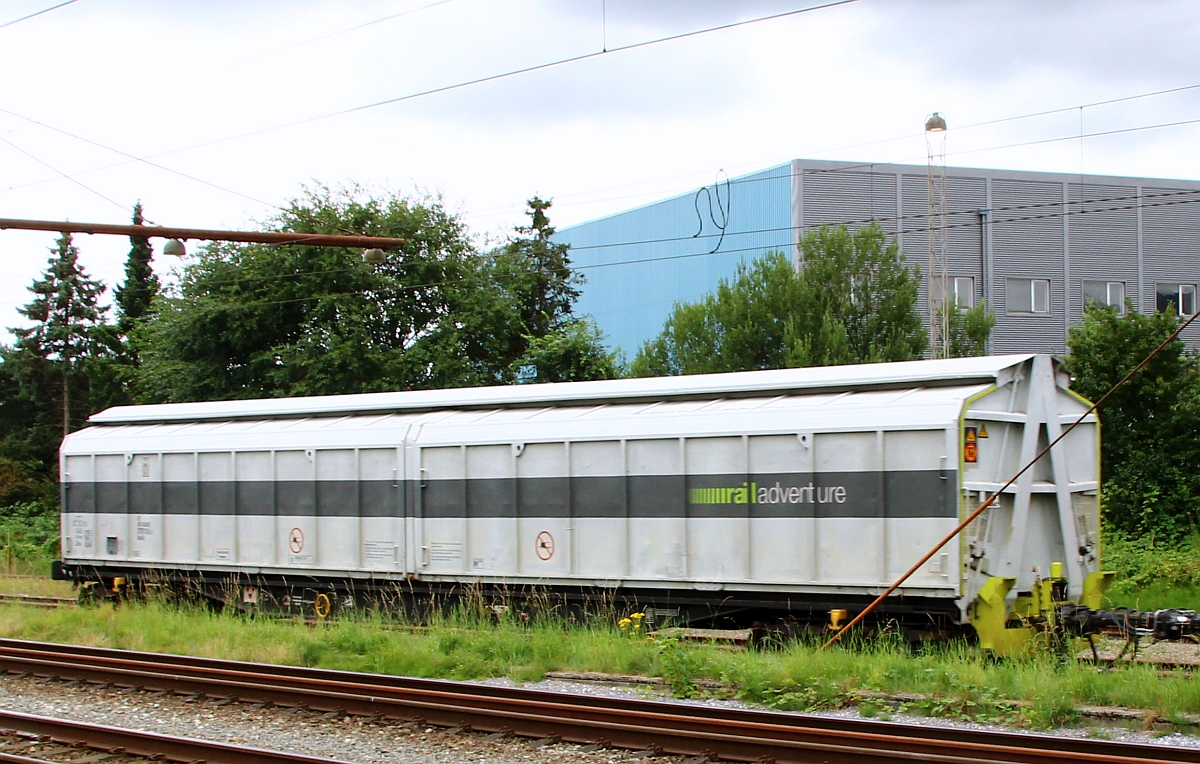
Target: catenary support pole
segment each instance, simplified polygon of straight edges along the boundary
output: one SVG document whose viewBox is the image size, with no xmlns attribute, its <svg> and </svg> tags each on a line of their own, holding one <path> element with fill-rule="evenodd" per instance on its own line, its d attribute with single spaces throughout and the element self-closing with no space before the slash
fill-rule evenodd
<svg viewBox="0 0 1200 764">
<path fill-rule="evenodd" d="M 1094 412 L 1124 384 L 1149 363 L 1152 359 L 1200 316 L 1199 311 L 1187 319 L 1166 339 L 1083 413 L 1067 428 L 1027 463 L 1000 488 L 971 513 L 943 539 L 931 549 L 862 611 L 830 638 L 821 648 L 827 649 L 839 640 L 847 631 L 861 622 L 937 553 L 975 520 L 1008 488 L 1047 454 L 1088 416 Z"/>
</svg>

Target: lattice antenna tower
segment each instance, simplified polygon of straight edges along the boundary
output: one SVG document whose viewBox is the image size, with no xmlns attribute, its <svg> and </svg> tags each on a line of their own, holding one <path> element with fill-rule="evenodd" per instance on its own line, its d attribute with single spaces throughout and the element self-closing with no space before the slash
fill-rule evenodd
<svg viewBox="0 0 1200 764">
<path fill-rule="evenodd" d="M 945 151 L 947 124 L 941 114 L 936 112 L 926 118 L 925 131 L 927 150 L 928 241 L 929 247 L 928 270 L 928 300 L 931 358 L 945 358 L 949 356 L 949 329 L 947 255 L 947 219 Z"/>
</svg>

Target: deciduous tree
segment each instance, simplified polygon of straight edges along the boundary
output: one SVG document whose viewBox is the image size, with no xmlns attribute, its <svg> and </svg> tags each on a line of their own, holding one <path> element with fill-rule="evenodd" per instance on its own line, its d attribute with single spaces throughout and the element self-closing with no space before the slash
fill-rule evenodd
<svg viewBox="0 0 1200 764">
<path fill-rule="evenodd" d="M 733 279 L 721 282 L 716 292 L 693 304 L 677 303 L 660 336 L 645 343 L 632 365 L 634 375 L 683 374 L 917 359 L 926 351 L 927 339 L 917 307 L 918 275 L 906 262 L 895 243 L 888 243 L 882 229 L 874 224 L 851 232 L 844 226 L 819 228 L 802 238 L 803 266 L 797 271 L 787 256 L 773 252 L 751 263 L 740 265 Z"/>
<path fill-rule="evenodd" d="M 1200 429 L 1200 375 L 1196 357 L 1188 353 L 1182 341 L 1177 338 L 1109 398 L 1099 412 L 1102 429 L 1101 473 L 1103 480 L 1101 495 L 1103 517 L 1109 526 L 1133 535 L 1153 535 L 1172 539 L 1200 529 L 1200 476 L 1195 466 L 1200 460 L 1196 434 Z M 1131 310 L 1121 317 L 1114 308 L 1088 305 L 1081 324 L 1072 327 L 1068 339 L 1068 364 L 1075 392 L 1096 401 L 1174 332 L 1179 320 L 1173 311 L 1142 315 Z"/>
<path fill-rule="evenodd" d="M 534 362 L 547 379 L 562 379 L 597 368 L 579 342 L 590 334 L 576 330 L 570 309 L 578 293 L 564 246 L 553 243 L 544 200 L 531 200 L 531 223 L 510 243 L 486 255 L 476 251 L 465 225 L 435 198 L 372 197 L 358 189 L 337 191 L 322 187 L 308 191 L 271 222 L 273 229 L 309 233 L 356 233 L 403 238 L 406 244 L 388 253 L 383 264 L 366 264 L 358 251 L 329 247 L 212 244 L 184 268 L 179 288 L 155 302 L 156 320 L 133 331 L 142 362 L 137 372 L 137 394 L 147 402 L 328 394 L 509 383 L 515 380 L 515 367 Z M 537 356 L 524 360 L 534 342 Z"/>
</svg>

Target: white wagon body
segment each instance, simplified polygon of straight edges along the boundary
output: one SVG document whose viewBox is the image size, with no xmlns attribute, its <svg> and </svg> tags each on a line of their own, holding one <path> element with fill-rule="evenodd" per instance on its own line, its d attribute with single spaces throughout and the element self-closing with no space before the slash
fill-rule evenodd
<svg viewBox="0 0 1200 764">
<path fill-rule="evenodd" d="M 545 385 L 126 407 L 105 410 L 62 443 L 63 565 L 102 578 L 153 569 L 264 580 L 303 577 L 338 580 L 600 587 L 730 601 L 852 602 L 879 592 L 951 530 L 965 515 L 1086 409 L 1056 361 L 1046 356 L 1016 356 Z M 1098 564 L 1098 425 L 1091 417 L 1010 490 L 960 541 L 950 544 L 906 583 L 901 595 L 943 604 L 959 618 L 987 576 L 1015 576 L 1023 590 L 1053 562 L 1065 563 L 1073 594 Z"/>
</svg>

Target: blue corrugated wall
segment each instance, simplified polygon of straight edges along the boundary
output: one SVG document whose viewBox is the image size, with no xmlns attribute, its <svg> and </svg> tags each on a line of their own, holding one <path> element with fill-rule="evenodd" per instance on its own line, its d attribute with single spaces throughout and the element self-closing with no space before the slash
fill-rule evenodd
<svg viewBox="0 0 1200 764">
<path fill-rule="evenodd" d="M 791 228 L 791 164 L 787 164 L 730 180 L 728 214 L 724 240 L 710 217 L 708 199 L 701 193 L 698 217 L 694 192 L 558 231 L 555 239 L 572 245 L 571 258 L 586 280 L 575 312 L 592 315 L 607 336 L 607 343 L 624 351 L 631 360 L 644 342 L 658 334 L 676 301 L 694 302 L 715 289 L 721 279 L 734 275 L 737 264 L 771 250 L 789 252 L 795 236 Z M 709 186 L 716 222 L 722 221 L 713 186 Z M 721 183 L 721 199 L 725 200 L 725 185 Z"/>
</svg>

